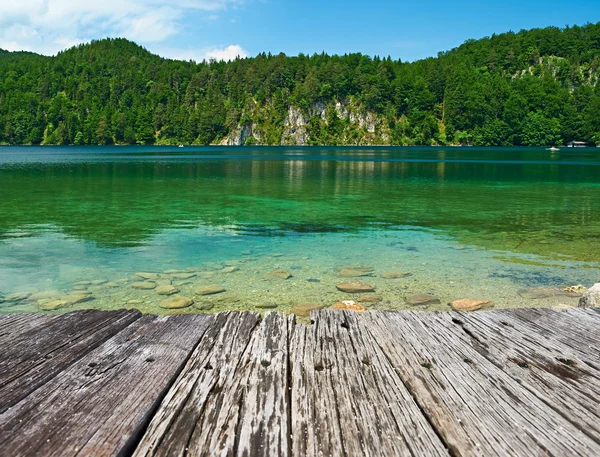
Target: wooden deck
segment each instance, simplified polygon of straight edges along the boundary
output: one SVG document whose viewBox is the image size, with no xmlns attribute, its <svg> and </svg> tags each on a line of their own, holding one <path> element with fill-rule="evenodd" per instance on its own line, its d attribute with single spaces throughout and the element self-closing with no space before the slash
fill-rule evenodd
<svg viewBox="0 0 600 457">
<path fill-rule="evenodd" d="M 142 316 L 136 311 L 85 311 L 64 315 L 0 315 L 0 455 L 5 456 L 324 456 L 600 456 L 600 311 L 579 309 L 566 311 L 530 309 L 467 313 L 379 312 L 362 313 L 323 311 L 312 313 L 312 325 L 306 326 L 283 314 L 228 313 L 216 315 Z"/>
</svg>

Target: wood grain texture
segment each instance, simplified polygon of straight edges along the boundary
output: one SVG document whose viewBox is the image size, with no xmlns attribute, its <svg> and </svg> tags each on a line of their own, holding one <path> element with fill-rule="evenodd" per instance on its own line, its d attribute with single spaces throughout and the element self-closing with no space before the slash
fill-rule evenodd
<svg viewBox="0 0 600 457">
<path fill-rule="evenodd" d="M 288 320 L 283 314 L 269 313 L 262 322 L 256 313 L 230 313 L 219 315 L 164 401 L 134 455 L 139 456 L 210 456 L 214 455 L 235 456 L 288 456 L 288 417 L 287 364 Z"/>
<path fill-rule="evenodd" d="M 439 439 L 381 349 L 354 312 L 317 311 L 310 315 L 315 324 L 308 326 L 296 325 L 291 340 L 291 371 L 292 443 L 293 455 L 319 456 L 323 455 L 338 456 L 351 455 L 380 456 L 448 456 L 445 446 Z"/>
<path fill-rule="evenodd" d="M 60 456 L 91 455 L 96 456 L 127 455 L 135 444 L 165 392 L 170 386 L 206 329 L 213 320 L 212 316 L 178 316 L 164 317 L 146 316 L 136 321 L 89 353 L 0 416 L 0 447 L 3 455 L 18 456 Z"/>
<path fill-rule="evenodd" d="M 24 330 L 15 335 L 11 343 L 6 345 L 0 360 L 0 413 L 14 405 L 72 364 L 142 316 L 139 311 L 114 311 L 106 312 L 89 310 L 42 319 L 32 319 L 37 325 L 26 330 L 24 324 L 17 327 Z"/>
<path fill-rule="evenodd" d="M 479 336 L 466 333 L 461 325 L 448 321 L 448 314 L 436 313 L 403 312 L 399 313 L 369 313 L 361 316 L 370 332 L 389 358 L 442 438 L 455 456 L 549 456 L 600 455 L 600 443 L 589 433 L 585 433 L 572 417 L 547 406 L 549 399 L 541 392 L 535 394 L 518 380 L 489 358 L 489 343 Z"/>
<path fill-rule="evenodd" d="M 42 314 L 7 314 L 5 315 L 0 315 L 0 347 L 8 347 L 8 345 L 13 344 L 20 336 L 22 334 L 38 327 L 53 319 L 58 317 L 58 315 Z"/>
</svg>

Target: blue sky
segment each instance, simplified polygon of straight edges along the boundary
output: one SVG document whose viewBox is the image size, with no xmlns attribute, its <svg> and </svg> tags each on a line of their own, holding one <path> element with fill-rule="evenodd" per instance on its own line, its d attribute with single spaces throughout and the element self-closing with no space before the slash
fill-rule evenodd
<svg viewBox="0 0 600 457">
<path fill-rule="evenodd" d="M 600 21 L 600 0 L 502 0 L 477 1 L 473 0 L 442 1 L 438 0 L 404 1 L 322 0 L 82 0 L 0 0 L 0 48 L 53 54 L 64 48 L 96 38 L 123 36 L 141 44 L 153 52 L 167 57 L 200 60 L 207 58 L 227 59 L 237 56 L 253 56 L 262 51 L 292 55 L 325 51 L 331 54 L 354 52 L 412 60 L 427 57 L 459 45 L 467 39 L 526 28 L 569 25 Z"/>
</svg>

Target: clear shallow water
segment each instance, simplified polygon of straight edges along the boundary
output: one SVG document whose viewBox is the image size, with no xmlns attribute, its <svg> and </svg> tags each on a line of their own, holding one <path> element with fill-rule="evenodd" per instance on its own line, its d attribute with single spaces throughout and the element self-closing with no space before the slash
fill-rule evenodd
<svg viewBox="0 0 600 457">
<path fill-rule="evenodd" d="M 41 302 L 77 292 L 91 293 L 91 300 L 60 309 L 137 307 L 146 312 L 163 313 L 157 291 L 133 289 L 135 272 L 158 273 L 162 284 L 168 282 L 196 304 L 184 312 L 215 311 L 273 306 L 287 311 L 295 304 L 310 302 L 328 306 L 341 299 L 356 299 L 356 295 L 339 292 L 335 286 L 348 279 L 339 277 L 339 268 L 363 264 L 373 269 L 371 276 L 360 279 L 372 285 L 383 301 L 367 306 L 384 309 L 406 309 L 405 296 L 426 291 L 439 297 L 442 304 L 427 309 L 447 309 L 446 302 L 463 298 L 491 299 L 497 307 L 574 304 L 577 297 L 564 296 L 532 300 L 519 295 L 518 290 L 545 286 L 590 285 L 600 280 L 600 155 L 599 149 L 563 150 L 557 154 L 535 149 L 417 148 L 312 148 L 0 147 L 0 298 L 16 293 L 44 293 L 20 301 L 6 300 L 0 304 L 1 312 L 39 311 Z M 221 285 L 227 292 L 209 297 L 196 294 L 202 286 Z M 293 276 L 287 280 L 268 278 L 268 272 L 280 268 Z M 383 274 L 394 269 L 411 275 L 387 280 Z M 229 273 L 221 271 L 229 266 L 239 270 Z"/>
</svg>

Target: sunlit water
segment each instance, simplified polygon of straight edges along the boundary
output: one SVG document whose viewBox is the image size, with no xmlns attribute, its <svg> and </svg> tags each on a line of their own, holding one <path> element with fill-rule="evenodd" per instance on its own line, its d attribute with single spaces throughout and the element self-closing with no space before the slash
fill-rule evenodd
<svg viewBox="0 0 600 457">
<path fill-rule="evenodd" d="M 276 309 L 288 312 L 295 304 L 310 303 L 329 306 L 340 300 L 358 300 L 361 295 L 339 292 L 337 284 L 355 279 L 372 285 L 381 301 L 362 305 L 374 309 L 407 309 L 406 296 L 428 292 L 441 300 L 425 309 L 448 309 L 447 303 L 462 298 L 489 300 L 497 307 L 574 305 L 578 296 L 566 294 L 536 299 L 522 289 L 592 284 L 600 280 L 600 149 L 563 150 L 557 153 L 539 149 L 411 148 L 316 148 L 0 147 L 0 312 L 37 311 L 67 297 L 87 295 L 87 301 L 57 307 L 60 312 L 83 308 L 137 308 L 150 313 L 174 313 L 158 305 L 169 296 L 159 295 L 156 289 L 136 289 L 142 281 L 147 288 L 149 281 L 134 275 L 139 272 L 154 273 L 153 285 L 172 285 L 178 295 L 194 300 L 194 305 L 175 312 L 212 312 L 233 309 Z M 341 267 L 370 266 L 369 275 L 359 278 L 340 277 Z M 219 285 L 225 292 L 208 296 L 198 294 L 202 286 Z M 268 273 L 280 269 L 292 277 L 283 280 Z M 392 271 L 407 273 L 391 279 L 383 276 Z"/>
</svg>

